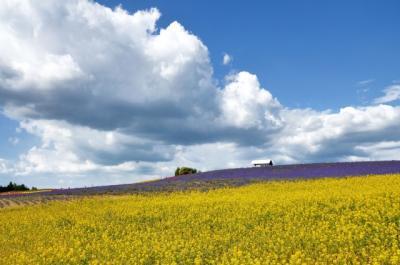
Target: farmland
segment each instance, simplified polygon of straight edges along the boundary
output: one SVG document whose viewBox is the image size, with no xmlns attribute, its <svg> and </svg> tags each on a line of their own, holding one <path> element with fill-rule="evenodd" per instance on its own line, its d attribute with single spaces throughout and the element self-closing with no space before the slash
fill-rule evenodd
<svg viewBox="0 0 400 265">
<path fill-rule="evenodd" d="M 270 167 L 265 167 L 239 168 L 216 170 L 194 174 L 164 178 L 156 180 L 138 183 L 91 187 L 85 188 L 59 189 L 54 189 L 47 191 L 42 191 L 36 194 L 19 194 L 7 196 L 7 195 L 0 196 L 0 198 L 17 201 L 26 196 L 33 198 L 39 195 L 43 201 L 44 197 L 56 198 L 57 195 L 68 196 L 80 196 L 110 194 L 134 194 L 152 192 L 169 192 L 189 190 L 207 190 L 224 187 L 240 186 L 256 182 L 275 180 L 287 180 L 308 179 L 330 177 L 343 177 L 376 174 L 389 174 L 400 173 L 400 161 L 370 161 L 368 162 L 349 162 L 282 165 Z"/>
<path fill-rule="evenodd" d="M 23 207 L 11 207 L 0 209 L 0 264 L 400 264 L 400 174 L 387 174 L 356 177 L 330 178 L 302 180 L 261 182 L 239 187 L 228 187 L 204 191 L 192 190 L 165 193 L 153 192 L 144 194 L 87 196 L 65 201 L 52 201 L 47 203 Z"/>
</svg>

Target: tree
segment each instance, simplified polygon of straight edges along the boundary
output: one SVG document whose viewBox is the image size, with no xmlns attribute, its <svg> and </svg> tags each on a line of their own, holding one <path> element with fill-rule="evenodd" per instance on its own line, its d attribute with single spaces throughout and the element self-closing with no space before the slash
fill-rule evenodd
<svg viewBox="0 0 400 265">
<path fill-rule="evenodd" d="M 11 182 L 6 186 L 0 186 L 0 192 L 17 191 L 26 191 L 30 189 L 23 184 L 19 185 L 15 184 L 17 183 Z"/>
<path fill-rule="evenodd" d="M 175 176 L 182 175 L 190 174 L 194 174 L 197 173 L 197 169 L 188 167 L 178 167 L 175 172 Z"/>
</svg>

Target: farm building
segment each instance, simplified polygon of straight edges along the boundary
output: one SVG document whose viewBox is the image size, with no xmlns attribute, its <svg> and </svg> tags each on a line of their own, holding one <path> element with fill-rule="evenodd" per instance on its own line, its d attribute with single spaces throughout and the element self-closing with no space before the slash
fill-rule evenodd
<svg viewBox="0 0 400 265">
<path fill-rule="evenodd" d="M 272 166 L 273 164 L 272 160 L 254 160 L 251 162 L 254 167 L 261 167 Z"/>
</svg>

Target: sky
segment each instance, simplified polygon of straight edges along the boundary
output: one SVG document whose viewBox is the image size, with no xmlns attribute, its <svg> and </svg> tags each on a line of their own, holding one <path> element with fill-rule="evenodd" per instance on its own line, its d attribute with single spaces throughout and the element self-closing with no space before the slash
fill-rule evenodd
<svg viewBox="0 0 400 265">
<path fill-rule="evenodd" d="M 328 2 L 300 1 L 154 1 L 68 0 L 64 1 L 5 0 L 0 6 L 0 185 L 15 181 L 39 187 L 76 187 L 137 182 L 171 175 L 177 166 L 189 166 L 204 170 L 248 166 L 253 159 L 271 159 L 277 164 L 304 163 L 332 161 L 392 160 L 400 158 L 400 49 L 399 18 L 400 5 L 398 1 L 334 1 Z"/>
</svg>

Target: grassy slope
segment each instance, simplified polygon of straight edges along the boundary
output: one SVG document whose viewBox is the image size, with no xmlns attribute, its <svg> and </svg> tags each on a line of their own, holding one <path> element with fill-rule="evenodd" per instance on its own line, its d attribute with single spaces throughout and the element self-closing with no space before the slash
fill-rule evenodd
<svg viewBox="0 0 400 265">
<path fill-rule="evenodd" d="M 194 264 L 269 264 L 280 263 L 301 264 L 331 264 L 335 262 L 361 264 L 371 263 L 384 264 L 400 264 L 400 175 L 389 175 L 335 179 L 324 179 L 304 181 L 286 181 L 262 183 L 236 188 L 230 188 L 201 192 L 194 191 L 181 193 L 120 196 L 103 196 L 24 207 L 0 209 L 0 264 L 92 264 L 109 262 L 113 264 Z"/>
</svg>

